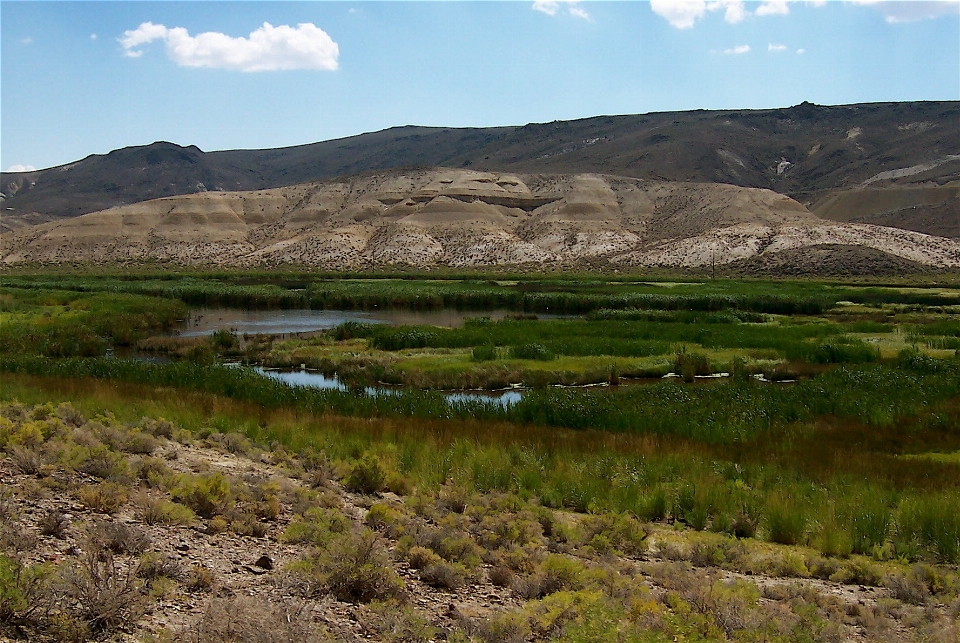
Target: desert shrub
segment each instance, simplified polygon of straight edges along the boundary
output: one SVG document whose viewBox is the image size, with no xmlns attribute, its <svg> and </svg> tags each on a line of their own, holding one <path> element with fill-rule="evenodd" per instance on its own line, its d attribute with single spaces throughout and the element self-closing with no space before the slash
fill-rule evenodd
<svg viewBox="0 0 960 643">
<path fill-rule="evenodd" d="M 451 563 L 439 562 L 428 566 L 421 570 L 420 575 L 420 579 L 426 584 L 437 588 L 449 590 L 455 590 L 462 586 L 466 581 L 468 574 L 466 568 L 462 565 L 458 563 Z"/>
<path fill-rule="evenodd" d="M 113 514 L 126 503 L 129 498 L 127 488 L 120 484 L 108 481 L 95 485 L 85 485 L 80 487 L 78 491 L 78 498 L 85 506 L 92 510 L 108 514 Z"/>
<path fill-rule="evenodd" d="M 175 428 L 173 424 L 162 418 L 153 419 L 144 417 L 140 423 L 140 429 L 158 438 L 172 439 L 174 434 Z"/>
<path fill-rule="evenodd" d="M 543 529 L 539 521 L 535 520 L 534 516 L 505 512 L 497 514 L 485 516 L 479 526 L 478 542 L 486 548 L 495 549 L 511 546 L 523 546 L 533 543 L 542 543 L 541 537 Z"/>
<path fill-rule="evenodd" d="M 38 522 L 38 528 L 41 534 L 45 536 L 52 536 L 58 539 L 63 539 L 67 530 L 71 526 L 71 521 L 67 514 L 53 508 L 43 515 Z"/>
<path fill-rule="evenodd" d="M 16 559 L 0 554 L 0 625 L 9 624 L 25 624 L 45 608 L 46 598 L 45 586 L 50 574 L 49 568 L 41 565 L 28 565 Z"/>
<path fill-rule="evenodd" d="M 912 569 L 906 574 L 899 572 L 891 573 L 883 578 L 883 585 L 891 590 L 895 598 L 904 602 L 916 605 L 924 605 L 931 595 L 930 587 L 926 579 Z"/>
<path fill-rule="evenodd" d="M 511 584 L 511 588 L 520 597 L 528 600 L 543 597 L 563 590 L 579 589 L 582 585 L 583 566 L 575 560 L 559 554 L 548 554 L 540 564 L 534 573 L 524 577 L 516 577 Z"/>
<path fill-rule="evenodd" d="M 508 566 L 498 565 L 490 569 L 488 573 L 488 578 L 491 583 L 492 584 L 498 587 L 510 587 L 515 578 L 516 574 Z"/>
<path fill-rule="evenodd" d="M 149 552 L 141 556 L 136 569 L 136 575 L 141 578 L 150 581 L 160 578 L 166 578 L 174 580 L 181 580 L 185 575 L 183 568 L 177 560 L 169 556 L 155 552 Z"/>
<path fill-rule="evenodd" d="M 213 434 L 206 439 L 216 445 L 230 453 L 241 455 L 245 455 L 249 453 L 252 447 L 250 440 L 242 434 L 234 431 L 225 434 L 217 433 Z"/>
<path fill-rule="evenodd" d="M 597 553 L 604 554 L 615 551 L 625 554 L 637 554 L 646 550 L 648 533 L 642 524 L 635 518 L 627 514 L 604 513 L 606 514 L 585 516 L 581 523 L 584 533 L 584 543 L 594 549 Z"/>
<path fill-rule="evenodd" d="M 377 503 L 370 507 L 364 520 L 365 524 L 372 529 L 385 532 L 396 538 L 403 534 L 406 517 L 402 512 L 391 506 L 381 503 Z"/>
<path fill-rule="evenodd" d="M 91 541 L 116 553 L 140 555 L 150 546 L 151 542 L 145 531 L 136 527 L 132 527 L 121 522 L 114 521 L 110 522 L 99 522 L 92 527 L 89 534 Z"/>
<path fill-rule="evenodd" d="M 216 577 L 214 571 L 207 567 L 201 564 L 194 564 L 186 574 L 185 586 L 188 590 L 196 592 L 207 592 L 212 590 L 216 582 Z"/>
<path fill-rule="evenodd" d="M 215 473 L 210 475 L 184 478 L 172 493 L 173 500 L 188 507 L 201 517 L 210 518 L 217 514 L 223 513 L 229 503 L 231 496 L 230 484 L 222 474 Z"/>
<path fill-rule="evenodd" d="M 290 523 L 282 535 L 281 540 L 292 543 L 310 543 L 321 545 L 329 541 L 334 537 L 345 533 L 349 530 L 350 522 L 338 509 L 333 508 L 313 507 L 306 512 L 301 518 Z"/>
<path fill-rule="evenodd" d="M 269 525 L 261 522 L 255 514 L 248 511 L 232 512 L 229 523 L 229 529 L 237 535 L 253 537 L 264 537 L 269 531 Z"/>
<path fill-rule="evenodd" d="M 157 524 L 170 525 L 189 525 L 193 523 L 195 515 L 191 509 L 181 504 L 164 499 L 151 497 L 144 494 L 134 499 L 137 507 L 137 515 L 145 523 L 152 526 Z"/>
<path fill-rule="evenodd" d="M 466 488 L 459 485 L 447 484 L 442 487 L 437 495 L 436 502 L 437 508 L 446 511 L 462 514 L 466 509 L 470 500 L 470 491 Z"/>
<path fill-rule="evenodd" d="M 413 546 L 407 552 L 405 556 L 411 569 L 424 569 L 430 566 L 438 564 L 442 562 L 442 558 L 437 554 L 428 548 L 417 546 Z"/>
<path fill-rule="evenodd" d="M 735 569 L 741 566 L 747 555 L 746 547 L 742 543 L 732 540 L 728 536 L 717 539 L 705 540 L 696 542 L 691 549 L 690 560 L 693 565 L 700 567 L 719 567 L 729 569 Z"/>
<path fill-rule="evenodd" d="M 129 480 L 128 462 L 122 454 L 114 452 L 104 445 L 100 445 L 90 449 L 76 467 L 78 471 L 100 479 L 125 482 Z"/>
<path fill-rule="evenodd" d="M 397 472 L 390 472 L 387 476 L 384 486 L 386 490 L 400 496 L 405 496 L 409 495 L 413 492 L 414 488 L 412 481 L 407 477 Z"/>
<path fill-rule="evenodd" d="M 132 567 L 123 570 L 115 561 L 112 551 L 91 540 L 87 542 L 75 565 L 65 568 L 56 587 L 68 601 L 66 610 L 86 622 L 94 632 L 113 630 L 123 624 L 136 621 L 142 612 L 142 603 L 140 595 L 140 584 Z"/>
<path fill-rule="evenodd" d="M 382 600 L 400 595 L 403 590 L 403 583 L 394 571 L 383 544 L 372 531 L 364 530 L 359 533 L 351 533 L 334 540 L 327 549 L 320 552 L 315 562 L 315 574 L 322 584 L 333 596 L 342 601 L 367 603 L 373 600 Z"/>
<path fill-rule="evenodd" d="M 343 485 L 349 490 L 364 494 L 371 494 L 383 491 L 386 480 L 386 472 L 378 457 L 371 454 L 367 454 L 354 463 Z"/>
<path fill-rule="evenodd" d="M 437 639 L 437 630 L 430 625 L 428 619 L 418 610 L 397 600 L 392 600 L 381 602 L 371 602 L 370 610 L 374 618 L 369 623 L 369 627 L 386 641 L 393 643 L 428 643 Z"/>
<path fill-rule="evenodd" d="M 742 506 L 732 518 L 728 529 L 731 534 L 738 538 L 753 538 L 756 534 L 757 528 L 759 521 L 758 513 L 749 506 Z"/>
<path fill-rule="evenodd" d="M 447 535 L 441 532 L 439 541 L 431 546 L 446 561 L 460 563 L 469 568 L 476 568 L 482 564 L 481 556 L 484 550 L 474 542 L 469 536 L 455 533 Z"/>
<path fill-rule="evenodd" d="M 238 597 L 227 599 L 216 599 L 211 602 L 198 621 L 178 631 L 173 639 L 175 643 L 296 643 L 326 643 L 331 640 L 322 629 L 315 624 L 306 606 L 287 602 L 278 602 L 252 597 Z"/>
<path fill-rule="evenodd" d="M 28 475 L 36 475 L 40 470 L 43 464 L 43 461 L 38 451 L 32 448 L 28 448 L 20 446 L 13 446 L 10 450 L 10 457 L 15 467 L 22 473 Z"/>
</svg>

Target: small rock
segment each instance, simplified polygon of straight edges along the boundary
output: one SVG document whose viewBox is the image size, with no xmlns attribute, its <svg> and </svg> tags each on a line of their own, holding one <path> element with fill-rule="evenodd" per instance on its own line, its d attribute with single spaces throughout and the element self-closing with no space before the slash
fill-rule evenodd
<svg viewBox="0 0 960 643">
<path fill-rule="evenodd" d="M 178 551 L 182 552 L 186 552 L 190 550 L 190 546 L 186 543 L 181 543 L 177 545 L 176 544 L 175 549 Z"/>
<path fill-rule="evenodd" d="M 258 567 L 267 570 L 274 570 L 274 562 L 270 557 L 266 555 L 262 555 L 254 564 Z"/>
</svg>

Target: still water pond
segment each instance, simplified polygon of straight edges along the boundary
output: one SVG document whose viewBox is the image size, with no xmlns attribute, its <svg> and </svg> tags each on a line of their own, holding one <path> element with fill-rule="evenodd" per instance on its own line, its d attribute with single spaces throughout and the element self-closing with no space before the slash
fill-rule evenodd
<svg viewBox="0 0 960 643">
<path fill-rule="evenodd" d="M 186 337 L 209 335 L 219 330 L 227 330 L 240 334 L 259 334 L 282 335 L 313 332 L 329 329 L 349 321 L 377 324 L 402 325 L 429 325 L 454 328 L 462 324 L 465 319 L 477 317 L 489 317 L 496 320 L 517 312 L 508 310 L 464 311 L 452 309 L 443 309 L 432 311 L 389 310 L 379 311 L 312 310 L 308 309 L 280 310 L 247 310 L 216 308 L 200 308 L 192 310 L 189 318 L 178 331 L 179 336 Z M 557 318 L 561 316 L 540 314 L 537 318 L 544 319 Z"/>
<path fill-rule="evenodd" d="M 294 386 L 345 391 L 349 388 L 335 376 L 327 376 L 320 373 L 301 370 L 282 371 L 253 367 L 255 371 L 265 376 Z M 445 393 L 445 397 L 450 403 L 476 401 L 498 404 L 505 407 L 510 406 L 520 401 L 522 395 L 521 391 L 486 392 L 458 391 Z M 364 387 L 365 394 L 373 396 L 394 395 L 403 389 L 384 386 Z"/>
</svg>

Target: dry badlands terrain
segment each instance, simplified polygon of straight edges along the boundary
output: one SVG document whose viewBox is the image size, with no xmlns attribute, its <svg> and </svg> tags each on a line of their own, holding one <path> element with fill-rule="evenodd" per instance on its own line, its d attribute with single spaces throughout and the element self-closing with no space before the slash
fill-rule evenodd
<svg viewBox="0 0 960 643">
<path fill-rule="evenodd" d="M 601 174 L 524 175 L 447 169 L 370 173 L 345 179 L 245 192 L 205 192 L 151 200 L 6 232 L 0 242 L 0 255 L 7 266 L 22 264 L 166 262 L 172 264 L 248 267 L 290 264 L 330 269 L 354 269 L 390 265 L 417 267 L 530 266 L 570 267 L 601 264 L 611 267 L 706 267 L 760 259 L 776 262 L 779 256 L 803 263 L 806 249 L 817 249 L 811 261 L 824 262 L 824 254 L 855 249 L 909 268 L 960 268 L 960 240 L 891 227 L 823 219 L 790 197 L 769 190 L 714 183 L 661 182 Z M 836 210 L 853 207 L 840 201 L 822 206 Z"/>
</svg>

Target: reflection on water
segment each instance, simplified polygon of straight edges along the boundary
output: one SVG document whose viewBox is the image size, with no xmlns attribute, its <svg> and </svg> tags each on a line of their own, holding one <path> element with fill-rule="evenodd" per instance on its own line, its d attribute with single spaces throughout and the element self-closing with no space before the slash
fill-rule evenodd
<svg viewBox="0 0 960 643">
<path fill-rule="evenodd" d="M 178 333 L 182 337 L 209 335 L 218 330 L 227 330 L 242 334 L 265 334 L 278 335 L 313 332 L 333 328 L 348 321 L 378 324 L 403 325 L 429 325 L 454 328 L 462 324 L 465 319 L 476 317 L 489 317 L 493 319 L 501 319 L 516 312 L 502 309 L 483 311 L 460 311 L 453 309 L 444 309 L 429 311 L 392 310 L 382 311 L 358 311 L 298 309 L 294 310 L 242 310 L 218 308 L 200 308 L 192 310 L 189 318 Z M 544 319 L 561 317 L 556 315 L 539 314 L 537 318 Z"/>
<path fill-rule="evenodd" d="M 291 385 L 311 388 L 347 391 L 348 387 L 335 376 L 331 377 L 319 373 L 302 370 L 296 371 L 284 371 L 270 370 L 255 366 L 253 370 L 263 375 Z M 497 404 L 505 407 L 515 404 L 521 400 L 523 393 L 519 391 L 491 392 L 471 392 L 448 393 L 444 396 L 449 403 L 472 402 L 480 402 Z M 397 395 L 402 389 L 383 386 L 364 387 L 364 392 L 370 396 Z"/>
</svg>

